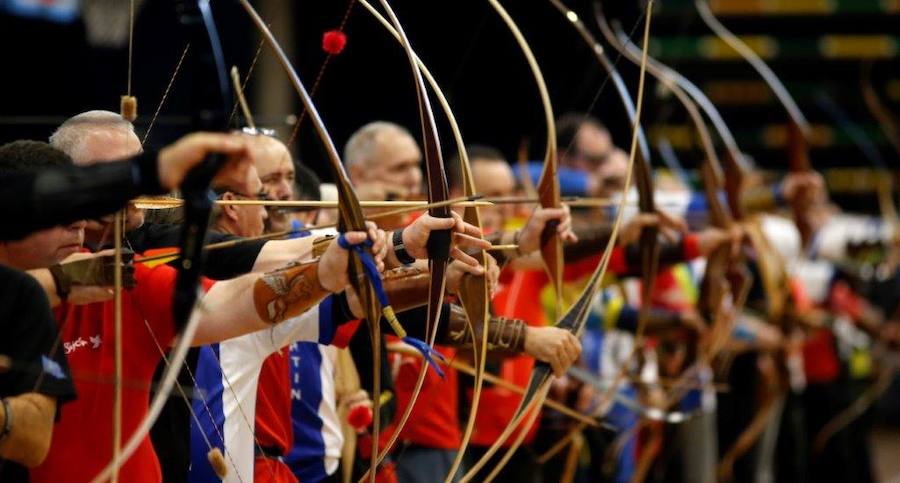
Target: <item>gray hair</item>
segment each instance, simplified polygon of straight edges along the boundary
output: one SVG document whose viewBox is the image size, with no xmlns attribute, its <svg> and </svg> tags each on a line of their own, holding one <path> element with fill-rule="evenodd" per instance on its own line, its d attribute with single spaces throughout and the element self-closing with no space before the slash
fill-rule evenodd
<svg viewBox="0 0 900 483">
<path fill-rule="evenodd" d="M 356 164 L 364 165 L 369 162 L 378 143 L 380 136 L 384 133 L 392 131 L 412 137 L 411 133 L 405 128 L 395 123 L 387 121 L 374 121 L 363 126 L 353 133 L 347 142 L 344 149 L 343 156 L 343 162 L 345 166 L 350 166 Z"/>
<path fill-rule="evenodd" d="M 84 162 L 85 139 L 92 133 L 99 129 L 110 129 L 119 130 L 127 134 L 134 134 L 134 125 L 117 113 L 104 110 L 93 110 L 78 114 L 68 119 L 56 129 L 49 139 L 50 145 L 68 154 L 76 163 Z"/>
</svg>

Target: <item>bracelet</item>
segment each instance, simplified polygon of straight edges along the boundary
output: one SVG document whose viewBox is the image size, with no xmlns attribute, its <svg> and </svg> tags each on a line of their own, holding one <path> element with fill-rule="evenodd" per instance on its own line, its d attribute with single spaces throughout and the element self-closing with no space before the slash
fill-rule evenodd
<svg viewBox="0 0 900 483">
<path fill-rule="evenodd" d="M 13 413 L 12 413 L 8 398 L 4 398 L 0 401 L 4 409 L 4 425 L 2 431 L 0 434 L 0 441 L 4 440 L 8 437 L 11 432 L 13 419 Z"/>
<path fill-rule="evenodd" d="M 407 266 L 413 264 L 416 259 L 410 255 L 405 249 L 402 237 L 403 229 L 398 229 L 393 232 L 392 238 L 394 253 L 400 263 Z"/>
</svg>

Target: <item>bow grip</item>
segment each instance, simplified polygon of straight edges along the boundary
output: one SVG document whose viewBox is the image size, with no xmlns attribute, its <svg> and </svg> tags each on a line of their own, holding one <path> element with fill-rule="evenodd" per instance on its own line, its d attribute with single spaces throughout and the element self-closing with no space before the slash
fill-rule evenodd
<svg viewBox="0 0 900 483">
<path fill-rule="evenodd" d="M 541 233 L 540 239 L 540 243 L 541 247 L 546 246 L 557 234 L 557 229 L 559 225 L 559 220 L 554 219 L 547 222 Z"/>
<path fill-rule="evenodd" d="M 449 258 L 449 253 L 451 246 L 452 236 L 452 232 L 449 228 L 444 230 L 435 230 L 430 232 L 428 241 L 426 243 L 426 248 L 430 259 L 437 262 L 446 262 Z M 433 215 L 433 216 L 445 218 L 450 216 Z"/>
<path fill-rule="evenodd" d="M 179 260 L 179 275 L 176 282 L 173 304 L 173 315 L 176 326 L 179 330 L 187 322 L 197 298 L 196 286 L 201 274 L 205 254 L 203 250 L 213 203 L 213 198 L 209 188 L 213 178 L 225 162 L 225 156 L 218 154 L 206 156 L 204 161 L 187 173 L 181 187 L 184 200 L 185 219 L 180 238 L 181 256 Z"/>
</svg>

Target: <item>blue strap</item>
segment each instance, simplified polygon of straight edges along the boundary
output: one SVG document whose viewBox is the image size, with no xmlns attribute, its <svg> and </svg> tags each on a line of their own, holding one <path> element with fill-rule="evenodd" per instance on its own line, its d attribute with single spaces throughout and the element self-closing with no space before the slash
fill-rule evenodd
<svg viewBox="0 0 900 483">
<path fill-rule="evenodd" d="M 386 319 L 403 342 L 411 346 L 421 353 L 423 358 L 435 371 L 442 379 L 446 376 L 435 360 L 436 357 L 443 363 L 447 363 L 445 357 L 422 340 L 408 336 L 397 320 L 388 300 L 381 278 L 373 258 L 365 248 L 373 245 L 373 241 L 367 238 L 364 242 L 357 244 L 350 244 L 343 233 L 337 239 L 338 245 L 347 250 L 353 250 L 358 254 L 366 276 L 370 281 L 381 306 Z"/>
<path fill-rule="evenodd" d="M 288 238 L 293 239 L 305 237 L 311 234 L 308 230 L 305 229 L 305 225 L 300 221 L 295 219 L 291 221 L 291 223 Z"/>
</svg>

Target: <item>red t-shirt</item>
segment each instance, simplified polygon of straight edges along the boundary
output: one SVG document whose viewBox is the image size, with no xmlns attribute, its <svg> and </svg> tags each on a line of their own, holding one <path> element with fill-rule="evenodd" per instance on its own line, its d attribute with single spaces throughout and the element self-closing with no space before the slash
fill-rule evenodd
<svg viewBox="0 0 900 483">
<path fill-rule="evenodd" d="M 500 288 L 493 301 L 496 315 L 524 319 L 530 326 L 543 326 L 548 324 L 540 303 L 540 292 L 548 280 L 543 271 L 505 271 L 501 276 Z M 487 386 L 483 388 L 471 444 L 478 446 L 490 446 L 496 441 L 504 429 L 512 420 L 515 411 L 522 399 L 522 395 L 503 388 Z M 526 387 L 534 364 L 534 359 L 525 355 L 506 359 L 501 365 L 500 377 L 520 387 Z M 539 424 L 536 420 L 525 440 L 527 444 L 533 440 Z M 514 431 L 504 445 L 508 447 L 515 439 L 519 431 Z"/>
<path fill-rule="evenodd" d="M 114 301 L 76 306 L 63 304 L 56 313 L 60 326 L 61 347 L 66 353 L 79 398 L 62 408 L 60 420 L 55 425 L 49 454 L 43 464 L 31 471 L 31 482 L 90 481 L 112 460 L 112 422 L 114 391 Z M 177 270 L 165 265 L 151 268 L 135 263 L 136 288 L 122 292 L 123 387 L 122 392 L 122 444 L 127 441 L 148 411 L 152 376 L 161 356 L 156 343 L 165 348 L 170 344 L 175 335 L 171 306 Z M 161 478 L 159 463 L 149 437 L 145 437 L 138 449 L 119 470 L 123 479 L 133 482 L 159 482 Z M 213 282 L 203 279 L 203 287 L 208 290 Z"/>
<path fill-rule="evenodd" d="M 435 371 L 429 368 L 426 374 L 421 391 L 407 423 L 402 430 L 399 440 L 430 448 L 447 449 L 457 449 L 461 442 L 460 421 L 458 411 L 458 375 L 456 370 L 450 367 L 444 368 L 445 378 L 441 379 Z M 395 354 L 391 354 L 389 358 L 395 373 L 396 418 L 399 419 L 409 402 L 422 366 L 421 358 Z M 450 361 L 456 354 L 453 348 L 435 345 L 435 349 Z M 383 447 L 394 432 L 395 425 L 393 424 L 384 429 L 380 438 Z"/>
<path fill-rule="evenodd" d="M 258 382 L 255 424 L 255 432 L 258 444 L 265 448 L 277 448 L 281 450 L 281 454 L 286 455 L 288 450 L 293 444 L 290 375 L 288 348 L 284 348 L 267 357 L 262 366 Z"/>
</svg>

